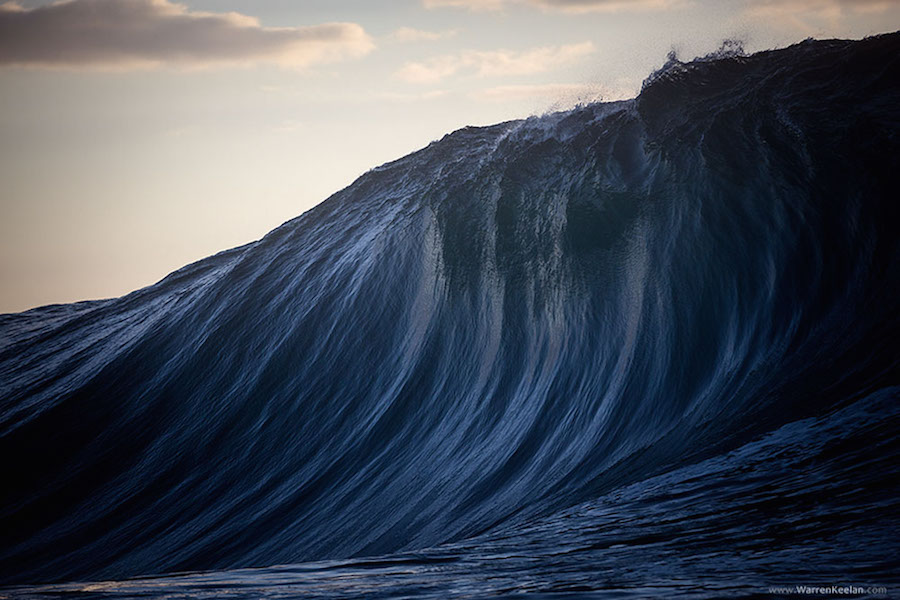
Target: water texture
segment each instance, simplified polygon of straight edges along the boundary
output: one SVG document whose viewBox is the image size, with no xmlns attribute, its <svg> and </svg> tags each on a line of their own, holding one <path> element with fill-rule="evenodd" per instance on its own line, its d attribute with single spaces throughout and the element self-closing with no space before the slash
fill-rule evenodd
<svg viewBox="0 0 900 600">
<path fill-rule="evenodd" d="M 900 33 L 856 41 L 813 41 L 750 56 L 728 51 L 683 64 L 674 58 L 647 80 L 638 98 L 455 132 L 413 154 L 370 171 L 347 188 L 256 242 L 206 258 L 120 299 L 44 307 L 0 318 L 0 579 L 0 596 L 39 598 L 465 597 L 578 594 L 612 598 L 777 597 L 771 586 L 866 585 L 885 598 L 900 590 L 900 444 Z"/>
</svg>

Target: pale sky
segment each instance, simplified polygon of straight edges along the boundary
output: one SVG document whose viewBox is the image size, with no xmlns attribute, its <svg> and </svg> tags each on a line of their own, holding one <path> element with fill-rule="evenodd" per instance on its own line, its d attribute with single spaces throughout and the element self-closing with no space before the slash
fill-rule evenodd
<svg viewBox="0 0 900 600">
<path fill-rule="evenodd" d="M 900 1 L 888 0 L 157 0 L 76 0 L 57 2 L 19 0 L 0 7 L 0 312 L 15 312 L 39 305 L 117 296 L 151 284 L 185 264 L 253 240 L 318 203 L 372 167 L 407 154 L 464 125 L 481 125 L 567 108 L 580 101 L 633 97 L 643 80 L 674 48 L 683 60 L 715 50 L 726 39 L 740 39 L 747 51 L 785 46 L 809 37 L 857 38 L 900 29 Z"/>
</svg>

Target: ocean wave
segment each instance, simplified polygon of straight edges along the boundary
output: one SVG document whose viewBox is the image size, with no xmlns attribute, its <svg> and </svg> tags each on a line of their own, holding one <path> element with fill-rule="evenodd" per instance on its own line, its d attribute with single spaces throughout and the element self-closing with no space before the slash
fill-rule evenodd
<svg viewBox="0 0 900 600">
<path fill-rule="evenodd" d="M 452 133 L 415 153 L 371 171 L 318 206 L 253 243 L 187 266 L 152 286 L 115 300 L 46 307 L 0 318 L 0 477 L 5 487 L 0 515 L 0 579 L 7 584 L 107 579 L 190 570 L 220 570 L 305 562 L 339 561 L 342 569 L 360 569 L 358 557 L 451 552 L 463 562 L 505 540 L 529 558 L 509 572 L 534 574 L 553 549 L 613 568 L 618 547 L 678 540 L 693 552 L 730 552 L 732 544 L 782 523 L 771 544 L 799 535 L 819 505 L 803 486 L 832 495 L 821 519 L 843 532 L 868 581 L 888 581 L 898 542 L 851 517 L 867 510 L 887 524 L 897 524 L 897 447 L 883 423 L 897 423 L 900 322 L 900 151 L 900 34 L 857 41 L 814 41 L 748 56 L 735 50 L 685 64 L 673 58 L 646 82 L 638 98 Z M 852 490 L 815 486 L 828 470 L 861 478 Z M 798 567 L 808 546 L 796 543 L 764 564 Z M 793 479 L 765 470 L 776 437 Z M 744 557 L 727 554 L 734 574 L 762 552 L 758 539 Z M 572 510 L 589 540 L 560 534 Z M 602 577 L 580 574 L 578 591 L 603 587 Z M 815 423 L 854 422 L 851 436 Z M 475 569 L 476 561 L 438 569 L 443 574 Z M 717 532 L 716 513 L 741 513 Z M 817 575 L 840 574 L 840 561 L 832 560 Z M 867 446 L 860 414 L 874 431 Z M 681 509 L 684 525 L 664 524 Z M 549 584 L 534 591 L 573 591 Z"/>
</svg>

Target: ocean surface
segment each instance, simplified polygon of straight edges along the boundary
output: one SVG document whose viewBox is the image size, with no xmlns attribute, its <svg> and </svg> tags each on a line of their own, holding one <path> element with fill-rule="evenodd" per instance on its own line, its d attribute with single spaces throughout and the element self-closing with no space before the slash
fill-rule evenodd
<svg viewBox="0 0 900 600">
<path fill-rule="evenodd" d="M 485 597 L 776 598 L 827 587 L 826 595 L 900 598 L 900 33 L 855 41 L 813 41 L 748 56 L 732 49 L 684 63 L 673 57 L 646 81 L 638 98 L 454 132 L 415 153 L 373 169 L 323 203 L 254 242 L 184 267 L 154 285 L 117 299 L 44 307 L 0 319 L 0 598 L 481 598 Z"/>
</svg>

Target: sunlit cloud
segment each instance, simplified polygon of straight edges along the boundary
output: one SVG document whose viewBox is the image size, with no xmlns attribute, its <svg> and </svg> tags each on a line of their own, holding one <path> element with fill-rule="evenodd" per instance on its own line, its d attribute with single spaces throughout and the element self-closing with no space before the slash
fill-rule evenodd
<svg viewBox="0 0 900 600">
<path fill-rule="evenodd" d="M 555 10 L 571 13 L 644 11 L 651 10 L 664 10 L 686 5 L 689 0 L 423 0 L 424 6 L 428 8 L 450 7 L 467 9 L 476 12 L 500 10 L 510 6 L 519 5 L 528 5 L 547 10 Z"/>
<path fill-rule="evenodd" d="M 808 22 L 812 20 L 826 21 L 833 24 L 849 14 L 856 13 L 868 14 L 885 12 L 892 8 L 898 9 L 898 2 L 890 0 L 758 0 L 747 4 L 745 14 L 763 19 L 776 19 L 780 18 L 797 19 L 801 22 Z"/>
<path fill-rule="evenodd" d="M 575 62 L 594 52 L 595 48 L 591 41 L 569 45 L 540 47 L 521 52 L 507 50 L 487 51 L 466 51 L 461 53 L 444 55 L 417 62 L 409 62 L 396 72 L 396 77 L 410 83 L 434 83 L 459 73 L 471 73 L 480 77 L 525 75 L 543 72 Z"/>
<path fill-rule="evenodd" d="M 458 31 L 454 30 L 433 31 L 417 29 L 408 27 L 401 27 L 392 32 L 388 37 L 391 41 L 400 42 L 409 42 L 436 41 L 451 38 L 457 35 Z"/>
<path fill-rule="evenodd" d="M 900 3 L 889 0 L 758 0 L 751 2 L 747 2 L 742 17 L 793 32 L 797 35 L 815 36 L 824 28 L 838 28 L 849 16 L 872 15 L 893 11 L 900 14 Z"/>
<path fill-rule="evenodd" d="M 840 10 L 863 13 L 882 12 L 897 6 L 896 0 L 755 0 L 751 2 L 747 2 L 748 10 L 773 13 L 786 12 L 810 12 Z"/>
<path fill-rule="evenodd" d="M 218 13 L 192 11 L 184 5 L 166 0 L 68 0 L 30 9 L 14 3 L 0 4 L 0 65 L 67 67 L 92 67 L 122 69 L 163 66 L 198 67 L 270 63 L 293 68 L 363 56 L 375 47 L 370 37 L 361 26 L 353 23 L 332 23 L 303 27 L 263 27 L 256 18 L 234 12 Z"/>
</svg>

